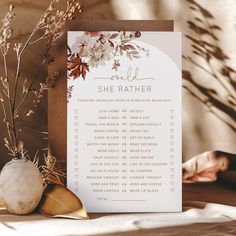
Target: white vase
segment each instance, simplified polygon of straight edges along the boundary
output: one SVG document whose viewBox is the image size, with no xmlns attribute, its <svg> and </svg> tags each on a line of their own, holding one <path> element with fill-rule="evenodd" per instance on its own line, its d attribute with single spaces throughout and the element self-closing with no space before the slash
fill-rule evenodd
<svg viewBox="0 0 236 236">
<path fill-rule="evenodd" d="M 0 175 L 0 198 L 7 208 L 9 212 L 16 214 L 28 214 L 34 211 L 38 204 L 42 196 L 43 190 L 43 183 L 41 174 L 39 170 L 30 160 L 22 159 L 14 159 L 7 163 L 3 168 Z"/>
</svg>

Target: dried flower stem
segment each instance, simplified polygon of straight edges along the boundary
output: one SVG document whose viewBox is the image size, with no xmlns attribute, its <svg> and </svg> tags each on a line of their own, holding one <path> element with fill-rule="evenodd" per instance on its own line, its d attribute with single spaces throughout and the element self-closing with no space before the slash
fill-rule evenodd
<svg viewBox="0 0 236 236">
<path fill-rule="evenodd" d="M 47 77 L 45 83 L 40 83 L 39 88 L 33 89 L 35 83 L 39 77 L 43 68 L 46 63 L 48 64 L 53 61 L 49 57 L 50 51 L 55 44 L 57 39 L 61 36 L 64 31 L 63 27 L 67 21 L 71 19 L 76 11 L 80 9 L 79 0 L 67 0 L 67 6 L 65 10 L 58 10 L 55 6 L 60 0 L 51 0 L 49 6 L 43 14 L 40 19 L 23 45 L 20 43 L 16 43 L 13 49 L 16 53 L 16 61 L 17 65 L 13 83 L 14 85 L 10 87 L 11 84 L 9 80 L 7 60 L 7 56 L 12 36 L 12 22 L 15 17 L 14 6 L 10 6 L 10 9 L 2 20 L 2 24 L 0 28 L 0 51 L 3 58 L 4 70 L 5 74 L 3 78 L 1 77 L 3 89 L 0 93 L 0 98 L 1 106 L 3 111 L 4 121 L 6 124 L 8 134 L 8 138 L 4 138 L 5 145 L 11 153 L 11 155 L 17 158 L 25 158 L 23 146 L 23 142 L 18 139 L 20 130 L 16 121 L 19 116 L 19 112 L 31 92 L 34 92 L 36 100 L 32 100 L 35 108 L 38 105 L 45 92 L 53 85 L 56 73 Z M 41 41 L 42 40 L 46 40 L 47 48 L 36 76 L 35 75 L 28 86 L 28 78 L 23 83 L 23 92 L 18 102 L 17 97 L 21 74 L 21 68 L 23 56 L 28 46 L 33 45 Z M 6 109 L 5 99 L 8 103 L 9 109 Z M 32 114 L 32 109 L 26 114 Z M 36 34 L 42 35 L 37 38 Z"/>
<path fill-rule="evenodd" d="M 21 61 L 21 57 L 24 51 L 28 45 L 30 41 L 34 35 L 37 30 L 37 27 L 36 30 L 35 28 L 31 34 L 22 48 L 18 56 L 17 57 L 17 67 L 15 79 L 14 93 L 13 96 L 13 112 L 15 113 L 16 97 L 17 90 L 19 78 L 20 70 Z"/>
<path fill-rule="evenodd" d="M 16 135 L 14 127 L 15 122 L 14 124 L 13 110 L 11 100 L 10 92 L 9 81 L 7 65 L 7 58 L 6 60 L 7 51 L 5 47 L 4 48 L 4 52 L 2 52 L 5 76 L 6 79 L 8 84 L 7 89 L 8 89 L 7 93 L 8 97 L 8 102 L 10 114 L 9 121 L 7 121 L 6 109 L 5 108 L 4 102 L 2 102 L 2 104 L 4 111 L 3 110 L 5 119 L 7 122 L 7 127 L 9 140 L 12 146 L 16 146 Z M 11 125 L 9 123 L 10 121 Z M 13 136 L 12 134 L 13 131 Z M 0 49 L 2 50 L 2 48 Z"/>
<path fill-rule="evenodd" d="M 11 134 L 11 128 L 9 123 L 7 119 L 6 111 L 5 107 L 4 102 L 2 99 L 0 102 L 1 102 L 4 118 L 4 123 L 6 124 L 7 128 L 8 136 L 11 143 L 10 142 L 11 148 L 13 146 Z"/>
<path fill-rule="evenodd" d="M 16 115 L 18 114 L 20 109 L 28 97 L 29 95 L 32 91 L 33 90 L 31 90 L 35 82 L 38 78 L 40 74 L 41 70 L 42 72 L 43 67 L 47 61 L 46 60 L 48 56 L 50 48 L 48 45 L 47 50 L 47 52 L 46 52 L 39 69 L 36 76 L 34 78 L 31 82 L 24 95 L 20 101 L 14 112 L 14 116 L 18 116 Z"/>
</svg>

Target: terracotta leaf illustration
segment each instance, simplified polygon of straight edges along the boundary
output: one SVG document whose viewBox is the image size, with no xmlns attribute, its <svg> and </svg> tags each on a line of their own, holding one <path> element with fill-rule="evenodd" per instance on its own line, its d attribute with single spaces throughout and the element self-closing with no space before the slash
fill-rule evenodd
<svg viewBox="0 0 236 236">
<path fill-rule="evenodd" d="M 87 219 L 89 218 L 83 205 L 79 198 L 67 188 L 61 185 L 55 184 L 49 184 L 46 188 L 40 203 L 38 207 L 39 212 L 44 215 L 50 217 L 61 218 L 82 219 Z"/>
<path fill-rule="evenodd" d="M 119 33 L 115 33 L 111 35 L 109 39 L 110 39 L 110 40 L 115 38 L 120 35 L 119 34 Z"/>
<path fill-rule="evenodd" d="M 75 55 L 69 59 L 67 63 L 67 67 L 69 71 L 70 71 L 69 76 L 73 77 L 73 79 L 75 79 L 81 76 L 85 80 L 86 75 L 89 70 L 89 67 L 87 63 L 83 62 L 79 56 L 77 55 Z"/>
</svg>

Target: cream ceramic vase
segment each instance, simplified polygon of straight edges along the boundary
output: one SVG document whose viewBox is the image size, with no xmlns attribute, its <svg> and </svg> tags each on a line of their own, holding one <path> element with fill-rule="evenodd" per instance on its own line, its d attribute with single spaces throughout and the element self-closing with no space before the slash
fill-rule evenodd
<svg viewBox="0 0 236 236">
<path fill-rule="evenodd" d="M 24 214 L 28 214 L 34 211 L 38 204 L 42 196 L 43 190 L 43 183 L 41 174 L 39 170 L 30 160 L 22 159 L 14 159 L 7 163 L 3 168 L 0 175 L 0 199 L 5 205 L 10 213 L 22 215 Z"/>
</svg>

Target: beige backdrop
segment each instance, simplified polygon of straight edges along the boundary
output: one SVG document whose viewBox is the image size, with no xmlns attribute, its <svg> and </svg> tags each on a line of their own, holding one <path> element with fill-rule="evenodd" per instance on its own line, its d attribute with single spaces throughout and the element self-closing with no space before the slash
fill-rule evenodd
<svg viewBox="0 0 236 236">
<path fill-rule="evenodd" d="M 175 31 L 181 31 L 185 34 L 192 33 L 188 28 L 187 21 L 193 17 L 192 12 L 189 8 L 186 0 L 89 0 L 82 0 L 82 4 L 85 11 L 78 17 L 82 19 L 139 19 L 143 20 L 156 19 L 175 19 Z M 203 151 L 213 149 L 218 149 L 230 152 L 236 152 L 236 133 L 206 109 L 206 107 L 200 103 L 184 90 L 183 97 L 183 153 L 184 159 L 189 159 L 194 155 Z M 226 51 L 227 55 L 231 57 L 230 65 L 236 69 L 236 32 L 235 28 L 236 18 L 236 1 L 232 0 L 197 0 L 197 2 L 208 9 L 215 17 L 215 22 L 222 27 L 223 31 L 219 32 L 220 46 Z M 16 40 L 24 40 L 26 35 L 30 32 L 40 15 L 48 4 L 49 0 L 42 0 L 38 1 L 30 0 L 5 0 L 0 2 L 0 18 L 7 9 L 10 3 L 16 5 L 17 19 L 15 23 L 15 36 Z M 44 139 L 44 135 L 39 131 L 47 131 L 47 118 L 46 99 L 39 108 L 37 114 L 23 124 L 25 143 L 32 156 L 38 148 L 44 148 L 48 145 Z M 37 47 L 28 52 L 24 60 L 23 76 L 31 77 L 35 76 L 34 66 L 38 64 L 38 56 L 41 52 L 41 48 Z M 183 66 L 191 69 L 198 79 L 204 80 L 207 76 L 200 70 L 194 66 L 187 65 L 185 60 Z M 1 140 L 0 149 L 0 166 L 7 161 L 7 156 L 6 151 Z M 190 53 L 190 43 L 185 38 L 183 41 L 183 54 Z M 0 122 L 0 129 L 1 131 L 0 136 L 2 140 L 6 134 L 2 128 L 3 122 Z M 209 86 L 210 81 L 206 79 L 205 86 Z M 13 68 L 14 65 L 12 56 L 10 64 Z M 2 60 L 0 62 L 2 67 Z"/>
</svg>

